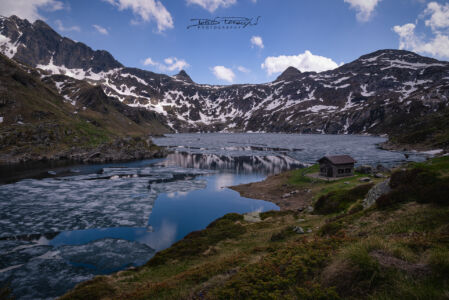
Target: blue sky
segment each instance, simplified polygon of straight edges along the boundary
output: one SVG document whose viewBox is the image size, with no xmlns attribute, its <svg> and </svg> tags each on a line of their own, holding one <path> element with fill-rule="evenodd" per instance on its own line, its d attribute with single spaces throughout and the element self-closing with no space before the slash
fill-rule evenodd
<svg viewBox="0 0 449 300">
<path fill-rule="evenodd" d="M 84 43 L 95 49 L 105 49 L 126 66 L 140 68 L 160 73 L 175 74 L 182 68 L 198 83 L 220 84 L 241 83 L 257 83 L 271 81 L 288 65 L 293 65 L 304 71 L 329 69 L 356 59 L 360 56 L 379 49 L 391 48 L 396 49 L 401 48 L 418 52 L 424 55 L 446 60 L 449 58 L 449 1 L 398 0 L 173 0 L 2 0 L 0 11 L 2 15 L 16 14 L 29 19 L 44 18 L 46 22 L 62 35 Z M 239 17 L 258 17 L 262 17 L 257 25 L 241 29 L 200 30 L 186 28 L 192 18 Z"/>
</svg>

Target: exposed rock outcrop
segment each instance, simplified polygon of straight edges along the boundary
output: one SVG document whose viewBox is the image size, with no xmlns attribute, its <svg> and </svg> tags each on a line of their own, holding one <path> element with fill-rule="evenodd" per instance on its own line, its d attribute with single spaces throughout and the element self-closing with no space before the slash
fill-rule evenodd
<svg viewBox="0 0 449 300">
<path fill-rule="evenodd" d="M 388 179 L 384 181 L 377 184 L 369 190 L 367 195 L 365 199 L 364 199 L 362 203 L 364 208 L 368 208 L 375 204 L 377 199 L 381 196 L 388 193 L 391 189 L 389 185 L 390 181 L 390 179 Z"/>
</svg>

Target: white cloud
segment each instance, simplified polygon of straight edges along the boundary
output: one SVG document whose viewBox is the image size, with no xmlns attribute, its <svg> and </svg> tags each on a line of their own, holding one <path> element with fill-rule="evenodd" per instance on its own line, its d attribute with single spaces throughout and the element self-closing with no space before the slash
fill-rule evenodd
<svg viewBox="0 0 449 300">
<path fill-rule="evenodd" d="M 154 66 L 158 64 L 151 59 L 152 58 L 148 58 L 142 63 L 146 66 L 149 65 Z"/>
<path fill-rule="evenodd" d="M 262 38 L 259 36 L 252 36 L 250 40 L 252 45 L 255 46 L 259 47 L 260 48 L 264 48 L 264 46 Z"/>
<path fill-rule="evenodd" d="M 425 21 L 426 26 L 429 26 L 434 30 L 441 28 L 449 27 L 449 3 L 444 4 L 446 5 L 441 5 L 436 2 L 429 2 L 426 9 L 424 12 L 424 15 L 431 15 L 430 19 Z"/>
<path fill-rule="evenodd" d="M 104 35 L 108 35 L 108 30 L 105 28 L 99 25 L 93 24 L 95 25 L 92 25 L 99 33 Z"/>
<path fill-rule="evenodd" d="M 39 10 L 55 11 L 63 9 L 65 7 L 61 1 L 51 0 L 0 0 L 0 15 L 7 16 L 15 15 L 21 18 L 25 18 L 32 22 L 38 19 L 46 20 L 43 16 L 39 14 Z"/>
<path fill-rule="evenodd" d="M 171 57 L 165 58 L 163 63 L 158 62 L 153 60 L 149 57 L 148 58 L 144 60 L 143 65 L 148 66 L 156 66 L 159 70 L 164 71 L 173 71 L 177 70 L 179 71 L 183 69 L 187 68 L 190 66 L 185 60 L 176 58 L 177 57 Z"/>
<path fill-rule="evenodd" d="M 345 3 L 349 3 L 351 8 L 357 11 L 357 12 L 356 16 L 358 21 L 364 22 L 368 21 L 371 17 L 372 13 L 377 5 L 381 0 L 344 0 Z"/>
<path fill-rule="evenodd" d="M 237 67 L 238 71 L 239 71 L 243 73 L 247 73 L 251 72 L 250 70 L 242 66 L 239 66 Z"/>
<path fill-rule="evenodd" d="M 307 49 L 304 53 L 296 55 L 288 56 L 283 55 L 275 57 L 267 57 L 261 67 L 267 71 L 268 75 L 273 75 L 271 74 L 282 72 L 286 69 L 291 66 L 296 68 L 303 72 L 311 71 L 320 72 L 337 68 L 339 65 L 331 59 L 322 56 L 314 55 Z"/>
<path fill-rule="evenodd" d="M 161 32 L 167 29 L 173 28 L 174 24 L 173 19 L 171 15 L 160 1 L 154 0 L 102 0 L 117 7 L 120 11 L 128 9 L 131 9 L 135 15 L 137 15 L 142 20 L 132 20 L 133 25 L 141 21 L 146 22 L 154 21 L 157 23 L 158 31 Z"/>
<path fill-rule="evenodd" d="M 61 20 L 56 20 L 55 23 L 57 28 L 60 32 L 64 32 L 75 31 L 80 32 L 81 30 L 79 26 L 76 26 L 66 27 L 63 25 Z"/>
<path fill-rule="evenodd" d="M 212 13 L 220 7 L 226 8 L 236 3 L 238 1 L 234 0 L 186 0 L 188 5 L 193 4 L 198 5 Z"/>
<path fill-rule="evenodd" d="M 410 23 L 401 26 L 399 25 L 393 27 L 393 31 L 397 33 L 399 37 L 399 49 L 405 49 L 432 56 L 442 58 L 449 58 L 449 37 L 445 31 L 449 26 L 449 4 L 441 5 L 435 2 L 429 2 L 427 7 L 421 15 L 420 18 L 425 18 L 430 16 L 430 18 L 424 21 L 425 25 L 431 28 L 431 35 L 430 37 L 418 34 L 415 31 L 418 23 L 414 24 Z"/>
<path fill-rule="evenodd" d="M 164 69 L 170 71 L 178 70 L 179 71 L 188 67 L 189 67 L 189 65 L 185 60 L 176 58 L 177 57 L 171 57 L 173 58 L 168 58 L 164 60 L 165 64 L 162 68 L 163 71 Z"/>
<path fill-rule="evenodd" d="M 212 70 L 214 75 L 219 79 L 222 80 L 232 83 L 234 79 L 235 75 L 233 71 L 230 69 L 223 66 L 214 66 Z"/>
<path fill-rule="evenodd" d="M 394 26 L 393 29 L 399 36 L 399 49 L 407 49 L 416 52 L 438 57 L 444 57 L 449 58 L 449 37 L 438 32 L 429 41 L 425 41 L 421 36 L 416 35 L 415 31 L 416 25 L 411 23 L 400 26 Z"/>
</svg>

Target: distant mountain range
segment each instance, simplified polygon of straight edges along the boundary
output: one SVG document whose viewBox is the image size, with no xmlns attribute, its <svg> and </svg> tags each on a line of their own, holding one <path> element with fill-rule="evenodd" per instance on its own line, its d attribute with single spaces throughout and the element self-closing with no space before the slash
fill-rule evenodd
<svg viewBox="0 0 449 300">
<path fill-rule="evenodd" d="M 109 97 L 132 107 L 144 108 L 156 114 L 158 119 L 174 131 L 181 132 L 215 131 L 226 132 L 276 132 L 360 134 L 367 133 L 376 134 L 393 133 L 406 121 L 447 110 L 449 93 L 449 63 L 422 56 L 412 52 L 399 50 L 380 50 L 363 56 L 334 70 L 319 73 L 313 72 L 302 72 L 290 66 L 273 82 L 261 84 L 239 84 L 224 86 L 196 84 L 184 70 L 173 76 L 159 74 L 135 68 L 125 67 L 105 51 L 92 49 L 84 44 L 62 37 L 43 21 L 29 22 L 13 16 L 0 19 L 0 48 L 2 53 L 18 62 L 35 68 L 43 80 L 54 87 L 67 102 L 78 108 L 84 104 L 76 85 L 82 82 L 90 84 Z"/>
</svg>

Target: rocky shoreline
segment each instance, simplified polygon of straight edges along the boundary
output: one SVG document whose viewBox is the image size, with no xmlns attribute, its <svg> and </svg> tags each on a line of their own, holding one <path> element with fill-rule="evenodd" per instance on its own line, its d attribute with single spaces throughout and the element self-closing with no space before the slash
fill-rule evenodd
<svg viewBox="0 0 449 300">
<path fill-rule="evenodd" d="M 44 154 L 31 151 L 22 152 L 20 148 L 12 151 L 0 153 L 0 166 L 8 166 L 20 164 L 46 163 L 55 162 L 91 163 L 101 163 L 137 160 L 166 157 L 167 149 L 154 145 L 150 139 L 146 140 L 138 137 L 129 138 L 122 138 L 93 147 L 74 147 L 53 151 L 50 150 Z"/>
<path fill-rule="evenodd" d="M 449 148 L 440 148 L 423 144 L 409 144 L 397 143 L 390 141 L 392 140 L 388 140 L 385 142 L 381 143 L 377 145 L 379 149 L 390 151 L 406 151 L 411 152 L 415 151 L 420 152 L 433 152 L 437 151 L 438 155 L 439 154 L 449 153 Z"/>
</svg>

